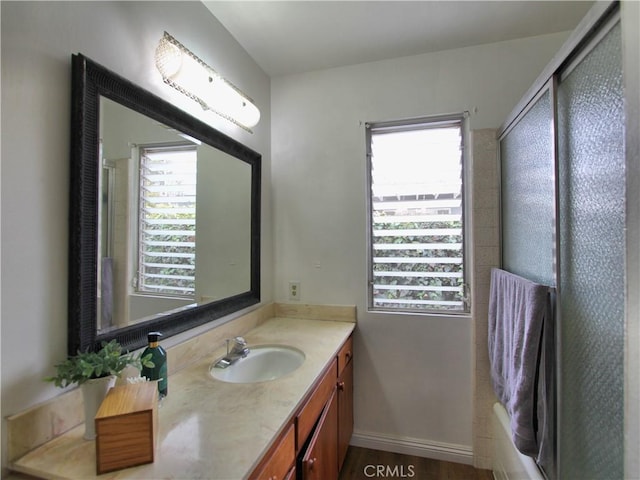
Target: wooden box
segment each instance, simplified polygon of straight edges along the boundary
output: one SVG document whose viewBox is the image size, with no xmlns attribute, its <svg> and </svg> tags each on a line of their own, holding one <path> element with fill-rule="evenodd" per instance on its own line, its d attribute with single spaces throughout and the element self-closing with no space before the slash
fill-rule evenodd
<svg viewBox="0 0 640 480">
<path fill-rule="evenodd" d="M 129 467 L 154 462 L 154 457 L 157 429 L 158 386 L 156 382 L 145 382 L 143 383 L 122 385 L 112 388 L 101 405 L 95 417 L 96 441 L 96 458 L 97 474 L 104 473 Z"/>
</svg>

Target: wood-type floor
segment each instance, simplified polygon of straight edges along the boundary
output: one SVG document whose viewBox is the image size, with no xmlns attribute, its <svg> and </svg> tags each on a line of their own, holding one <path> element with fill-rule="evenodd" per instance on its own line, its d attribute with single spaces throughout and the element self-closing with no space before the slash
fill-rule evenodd
<svg viewBox="0 0 640 480">
<path fill-rule="evenodd" d="M 389 480 L 402 479 L 425 480 L 493 480 L 492 471 L 475 469 L 473 466 L 407 455 L 350 446 L 338 480 Z"/>
</svg>

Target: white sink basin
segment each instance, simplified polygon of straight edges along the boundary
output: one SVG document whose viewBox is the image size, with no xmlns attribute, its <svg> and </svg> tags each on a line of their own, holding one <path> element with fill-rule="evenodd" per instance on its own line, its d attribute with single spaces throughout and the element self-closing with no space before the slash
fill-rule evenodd
<svg viewBox="0 0 640 480">
<path fill-rule="evenodd" d="M 249 346 L 250 352 L 245 358 L 241 358 L 231 365 L 225 368 L 215 367 L 216 361 L 210 368 L 210 374 L 216 379 L 227 382 L 236 383 L 253 383 L 274 380 L 295 370 L 302 365 L 305 359 L 305 354 L 297 348 L 281 345 L 262 345 L 258 346 Z"/>
</svg>

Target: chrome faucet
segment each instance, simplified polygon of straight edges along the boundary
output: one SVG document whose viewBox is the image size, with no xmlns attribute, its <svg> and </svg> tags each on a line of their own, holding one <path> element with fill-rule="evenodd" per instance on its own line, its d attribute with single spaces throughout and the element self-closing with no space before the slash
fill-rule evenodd
<svg viewBox="0 0 640 480">
<path fill-rule="evenodd" d="M 216 368 L 226 368 L 234 363 L 241 358 L 245 358 L 250 352 L 250 350 L 247 346 L 246 340 L 242 337 L 238 336 L 233 339 L 227 339 L 226 342 L 227 348 L 227 352 L 226 356 L 220 359 L 215 365 Z M 231 349 L 230 348 L 230 343 L 233 342 Z"/>
</svg>

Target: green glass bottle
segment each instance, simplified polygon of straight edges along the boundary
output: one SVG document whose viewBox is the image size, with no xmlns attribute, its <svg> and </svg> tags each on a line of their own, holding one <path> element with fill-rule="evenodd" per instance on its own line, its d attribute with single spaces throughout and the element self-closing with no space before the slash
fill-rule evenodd
<svg viewBox="0 0 640 480">
<path fill-rule="evenodd" d="M 152 381 L 154 380 L 158 380 L 158 389 L 160 398 L 164 398 L 168 392 L 167 358 L 166 351 L 159 345 L 159 338 L 163 335 L 159 332 L 148 332 L 148 346 L 144 351 L 142 355 L 143 357 L 151 353 L 151 360 L 155 366 L 151 368 L 142 366 L 141 375 Z"/>
</svg>

